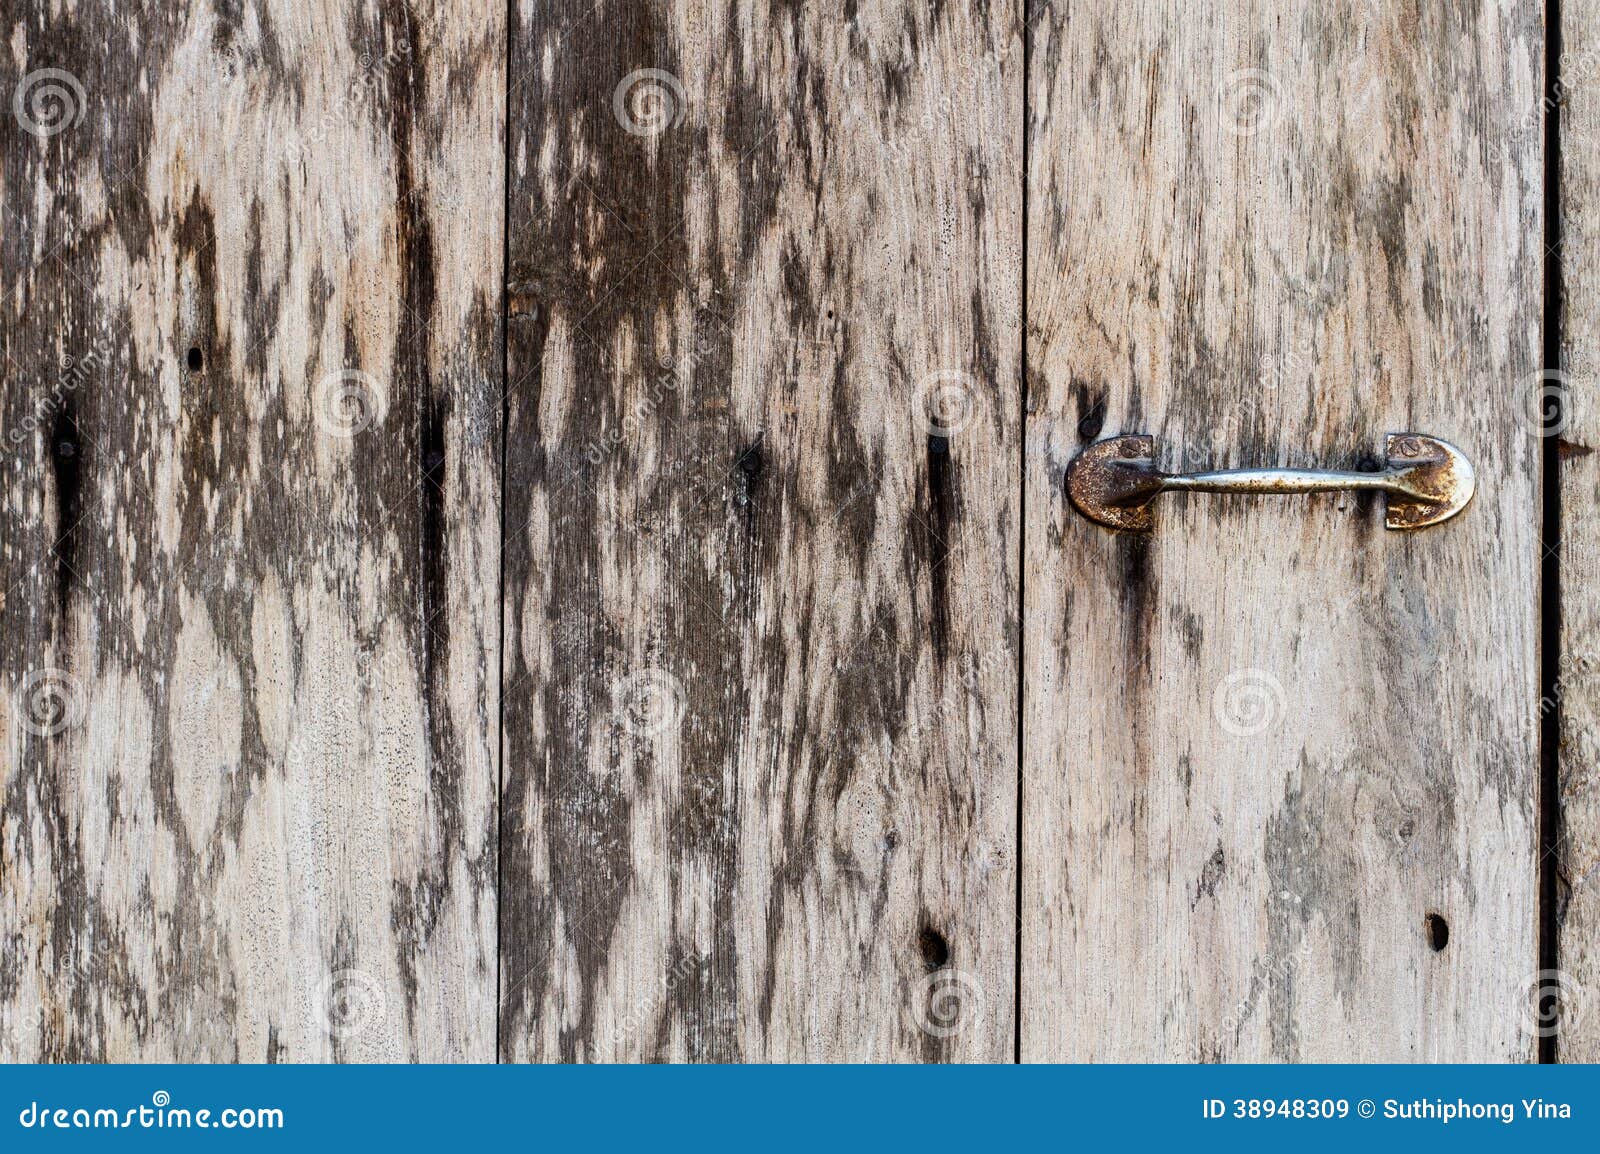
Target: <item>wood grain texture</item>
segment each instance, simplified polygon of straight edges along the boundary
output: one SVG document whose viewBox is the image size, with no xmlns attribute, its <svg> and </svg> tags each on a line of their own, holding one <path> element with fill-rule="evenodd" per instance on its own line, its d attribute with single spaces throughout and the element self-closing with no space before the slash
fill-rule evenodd
<svg viewBox="0 0 1600 1154">
<path fill-rule="evenodd" d="M 1595 610 L 1600 258 L 1600 2 L 1566 3 L 1563 154 L 1562 666 L 1552 699 L 1538 700 L 1540 417 L 1556 380 L 1540 364 L 1542 45 L 1539 5 L 1207 0 L 1197 4 L 1037 3 L 1025 6 L 545 0 L 500 5 L 299 0 L 146 7 L 18 4 L 0 30 L 0 1060 L 1010 1060 L 1018 1023 L 1025 1060 L 1527 1060 L 1554 1029 L 1563 1059 L 1600 1058 L 1600 611 Z M 1385 432 L 1413 429 L 1458 443 L 1478 467 L 1479 497 L 1460 519 L 1416 535 L 1387 534 L 1372 500 L 1163 497 L 1153 537 L 1108 534 L 1070 511 L 1062 479 L 1080 447 L 1120 431 L 1156 434 L 1164 465 L 1373 465 Z M 1538 722 L 1560 704 L 1559 970 L 1538 970 Z"/>
<path fill-rule="evenodd" d="M 1539 5 L 1513 1 L 1479 6 L 1213 0 L 1197 4 L 1047 4 L 1031 20 L 1024 709 L 1022 1048 L 1025 1060 L 1530 1060 L 1536 1049 L 1526 1010 L 1536 967 L 1538 440 L 1520 396 L 1540 357 L 1541 151 L 1537 122 L 1543 55 Z M 1072 513 L 1061 487 L 1067 462 L 1087 442 L 1123 431 L 1156 434 L 1163 467 L 1371 464 L 1387 431 L 1438 435 L 1464 448 L 1478 469 L 1478 498 L 1457 521 L 1410 536 L 1384 532 L 1380 504 L 1333 498 L 1164 498 L 1152 537 L 1110 534 Z"/>
<path fill-rule="evenodd" d="M 1022 50 L 1015 11 L 972 3 L 834 6 L 555 0 L 518 6 L 511 43 L 501 1054 L 508 1059 L 1008 1059 L 1012 1051 L 1014 991 Z"/>
<path fill-rule="evenodd" d="M 1561 809 L 1557 888 L 1557 970 L 1542 977 L 1538 1024 L 1556 1035 L 1556 1057 L 1569 1062 L 1600 1062 L 1600 601 L 1594 593 L 1600 578 L 1600 533 L 1594 514 L 1600 492 L 1600 352 L 1600 100 L 1600 4 L 1592 0 L 1565 0 L 1561 7 L 1562 58 L 1559 73 L 1561 120 L 1559 248 L 1562 272 L 1561 363 L 1544 387 L 1565 392 L 1568 401 L 1545 431 L 1558 437 L 1561 511 L 1560 574 L 1560 661 L 1542 708 L 1560 710 L 1559 795 Z"/>
<path fill-rule="evenodd" d="M 4 212 L 0 507 L 0 929 L 0 1055 L 9 1060 L 491 1059 L 494 1039 L 500 414 L 505 25 L 502 5 L 288 1 L 256 5 L 12 5 L 4 29 L 0 202 Z"/>
</svg>

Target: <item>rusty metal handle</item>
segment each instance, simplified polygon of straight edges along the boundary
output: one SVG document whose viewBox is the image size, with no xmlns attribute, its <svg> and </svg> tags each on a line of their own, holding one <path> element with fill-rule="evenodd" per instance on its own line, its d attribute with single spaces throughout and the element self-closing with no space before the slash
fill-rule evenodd
<svg viewBox="0 0 1600 1154">
<path fill-rule="evenodd" d="M 1288 494 L 1359 490 L 1383 492 L 1388 529 L 1415 529 L 1441 523 L 1464 509 L 1476 488 L 1473 468 L 1463 453 L 1445 441 L 1412 432 L 1387 435 L 1385 468 L 1373 472 L 1306 469 L 1248 469 L 1165 474 L 1154 466 L 1154 438 L 1141 434 L 1112 437 L 1089 446 L 1070 465 L 1067 478 L 1068 493 L 1075 507 L 1086 517 L 1108 527 L 1131 531 L 1148 531 L 1154 527 L 1153 500 L 1166 491 L 1261 494 Z"/>
</svg>

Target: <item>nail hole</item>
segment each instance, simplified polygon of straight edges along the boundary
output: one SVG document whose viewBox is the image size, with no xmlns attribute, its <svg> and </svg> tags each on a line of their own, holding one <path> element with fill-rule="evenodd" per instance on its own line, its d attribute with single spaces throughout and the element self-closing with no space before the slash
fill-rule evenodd
<svg viewBox="0 0 1600 1154">
<path fill-rule="evenodd" d="M 198 372 L 202 369 L 204 361 L 201 349 L 197 346 L 193 346 L 188 350 L 187 357 L 187 365 L 190 371 L 194 372 Z"/>
<path fill-rule="evenodd" d="M 1438 952 L 1445 949 L 1449 940 L 1449 926 L 1444 917 L 1437 913 L 1431 912 L 1425 918 L 1425 926 L 1428 942 L 1433 951 Z"/>
<path fill-rule="evenodd" d="M 948 942 L 939 931 L 930 926 L 924 926 L 919 932 L 917 941 L 919 950 L 926 968 L 931 971 L 940 968 L 948 963 L 950 952 Z"/>
<path fill-rule="evenodd" d="M 741 453 L 737 460 L 737 467 L 749 478 L 753 481 L 760 473 L 764 463 L 762 444 L 764 436 L 758 435 L 756 439 L 745 449 Z"/>
<path fill-rule="evenodd" d="M 1104 427 L 1107 410 L 1107 402 L 1103 397 L 1094 401 L 1080 418 L 1077 428 L 1080 439 L 1091 442 L 1097 438 Z"/>
</svg>

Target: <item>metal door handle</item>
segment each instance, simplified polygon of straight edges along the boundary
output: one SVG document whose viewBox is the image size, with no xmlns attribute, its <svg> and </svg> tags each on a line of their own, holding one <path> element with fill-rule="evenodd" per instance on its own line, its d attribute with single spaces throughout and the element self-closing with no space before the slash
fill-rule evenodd
<svg viewBox="0 0 1600 1154">
<path fill-rule="evenodd" d="M 1066 485 L 1073 504 L 1087 518 L 1118 530 L 1147 531 L 1154 527 L 1153 501 L 1161 492 L 1178 491 L 1221 493 L 1286 494 L 1355 490 L 1377 491 L 1384 494 L 1388 529 L 1415 529 L 1441 523 L 1464 509 L 1476 489 L 1473 467 L 1461 451 L 1444 441 L 1412 432 L 1387 435 L 1385 468 L 1375 471 L 1342 471 L 1307 469 L 1248 469 L 1164 474 L 1154 466 L 1154 437 L 1141 434 L 1113 437 L 1088 446 L 1069 466 Z"/>
</svg>

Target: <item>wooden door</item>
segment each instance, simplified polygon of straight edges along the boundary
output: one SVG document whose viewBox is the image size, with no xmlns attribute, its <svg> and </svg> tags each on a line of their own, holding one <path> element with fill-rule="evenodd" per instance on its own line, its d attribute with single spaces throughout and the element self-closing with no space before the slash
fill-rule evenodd
<svg viewBox="0 0 1600 1154">
<path fill-rule="evenodd" d="M 1466 10 L 1399 0 L 788 5 L 540 0 L 514 5 L 277 0 L 135 13 L 102 3 L 18 13 L 0 59 L 0 352 L 0 1056 L 7 1060 L 1049 1061 L 1535 1060 L 1600 1053 L 1593 569 L 1596 216 L 1600 5 L 1501 0 Z M 1115 533 L 1083 518 L 1064 492 L 1072 459 L 1100 438 L 1149 433 L 1163 468 L 1379 467 L 1388 432 L 1444 437 L 1476 466 L 1475 501 L 1446 525 L 1391 533 L 1374 498 L 1161 496 L 1152 533 Z"/>
<path fill-rule="evenodd" d="M 494 1056 L 500 409 L 504 8 L 451 2 L 430 13 L 338 3 L 282 5 L 246 16 L 180 6 L 31 9 L 9 33 L 4 132 L 4 493 L 0 505 L 0 665 L 5 681 L 0 913 L 7 1059 L 165 1061 L 487 1060 Z"/>
<path fill-rule="evenodd" d="M 1542 247 L 1538 110 L 1543 44 L 1536 4 L 1494 5 L 1468 13 L 1407 5 L 1226 3 L 1043 5 L 1031 26 L 1023 807 L 1022 1058 L 1030 1060 L 1509 1060 L 1535 1055 L 1521 1008 L 1537 966 L 1540 441 L 1517 392 L 1540 365 Z M 1089 441 L 1118 431 L 1155 434 L 1164 467 L 1371 465 L 1386 432 L 1419 431 L 1467 447 L 1480 481 L 1470 515 L 1414 534 L 1387 532 L 1374 502 L 1324 498 L 1169 498 L 1151 535 L 1111 534 L 1075 515 L 1060 493 L 1067 461 Z"/>
<path fill-rule="evenodd" d="M 500 1049 L 507 1059 L 1006 1059 L 1012 1054 L 1015 993 L 1017 584 L 1020 543 L 1021 38 L 1015 14 L 981 5 L 885 4 L 847 21 L 816 6 L 728 8 L 679 0 L 604 12 L 578 0 L 525 9 L 512 28 Z"/>
</svg>

